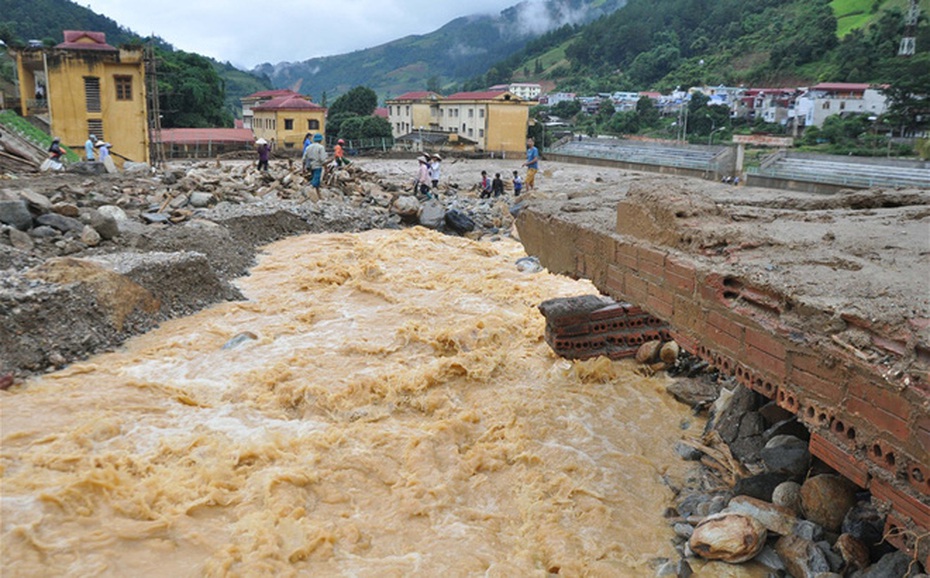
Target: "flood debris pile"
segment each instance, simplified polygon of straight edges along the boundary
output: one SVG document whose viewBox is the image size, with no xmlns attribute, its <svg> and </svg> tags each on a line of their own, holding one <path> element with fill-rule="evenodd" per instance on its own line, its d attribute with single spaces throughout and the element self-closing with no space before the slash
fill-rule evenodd
<svg viewBox="0 0 930 578">
<path fill-rule="evenodd" d="M 875 577 L 882 576 L 919 576 L 922 565 L 911 555 L 893 548 L 884 533 L 887 512 L 872 503 L 870 495 L 809 453 L 810 433 L 794 414 L 730 379 L 722 379 L 712 366 L 691 377 L 681 376 L 667 389 L 671 395 L 698 411 L 709 410 L 710 418 L 700 437 L 684 440 L 676 447 L 681 458 L 696 462 L 696 466 L 679 487 L 672 487 L 677 494 L 676 505 L 665 514 L 676 535 L 675 544 L 682 559 L 669 566 L 679 570 L 697 559 L 716 560 L 736 564 L 752 561 L 776 574 L 798 577 L 831 576 Z M 692 357 L 684 352 L 675 366 L 689 368 Z"/>
<path fill-rule="evenodd" d="M 351 232 L 421 226 L 472 238 L 495 238 L 509 234 L 514 218 L 509 204 L 501 198 L 492 202 L 447 185 L 435 198 L 418 198 L 407 185 L 366 171 L 355 164 L 328 173 L 319 192 L 313 188 L 297 162 L 274 163 L 268 171 L 257 171 L 251 163 L 198 162 L 154 171 L 146 165 L 133 165 L 119 174 L 94 175 L 66 173 L 10 178 L 0 183 L 0 268 L 3 272 L 0 295 L 0 376 L 19 375 L 56 367 L 119 343 L 130 335 L 146 331 L 164 319 L 186 315 L 219 301 L 241 298 L 229 281 L 246 273 L 253 263 L 256 247 L 290 235 L 324 232 Z M 90 281 L 121 275 L 147 294 L 145 307 L 132 307 L 114 324 L 106 294 L 111 286 Z M 48 261 L 58 259 L 48 267 L 71 271 L 68 275 L 45 275 L 31 272 Z"/>
</svg>

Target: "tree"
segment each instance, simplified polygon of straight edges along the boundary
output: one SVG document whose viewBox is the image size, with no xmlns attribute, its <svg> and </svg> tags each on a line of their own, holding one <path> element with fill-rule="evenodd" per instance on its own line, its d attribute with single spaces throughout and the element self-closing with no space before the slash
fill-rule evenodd
<svg viewBox="0 0 930 578">
<path fill-rule="evenodd" d="M 334 139 L 339 137 L 342 126 L 343 123 L 360 116 L 353 112 L 340 112 L 333 114 L 331 108 L 326 120 L 326 136 L 330 139 Z"/>
<path fill-rule="evenodd" d="M 378 101 L 377 95 L 371 88 L 360 86 L 356 86 L 346 93 L 337 98 L 329 109 L 329 115 L 351 112 L 359 116 L 368 116 L 372 114 L 376 108 Z"/>
<path fill-rule="evenodd" d="M 581 104 L 576 100 L 563 100 L 550 108 L 550 114 L 563 118 L 574 118 L 581 110 Z"/>
<path fill-rule="evenodd" d="M 374 116 L 354 116 L 346 119 L 342 122 L 338 133 L 338 137 L 348 140 L 356 140 L 378 138 L 391 138 L 392 134 L 390 123 L 385 118 Z"/>
<path fill-rule="evenodd" d="M 439 76 L 434 75 L 428 78 L 427 85 L 427 91 L 437 93 L 441 93 L 441 84 Z"/>
<path fill-rule="evenodd" d="M 660 116 L 659 111 L 656 105 L 656 101 L 648 97 L 643 96 L 638 99 L 636 106 L 636 112 L 639 128 L 653 127 L 658 123 Z"/>
<path fill-rule="evenodd" d="M 210 60 L 197 54 L 180 51 L 172 52 L 156 49 L 160 61 L 158 79 L 163 128 L 184 127 L 189 128 L 232 127 L 232 115 L 224 108 L 225 92 L 225 85 Z"/>
</svg>

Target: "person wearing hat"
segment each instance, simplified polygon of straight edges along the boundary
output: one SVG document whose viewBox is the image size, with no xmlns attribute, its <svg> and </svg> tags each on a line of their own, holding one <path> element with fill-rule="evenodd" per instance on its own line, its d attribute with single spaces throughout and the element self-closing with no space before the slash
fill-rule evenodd
<svg viewBox="0 0 930 578">
<path fill-rule="evenodd" d="M 431 198 L 429 163 L 429 157 L 425 155 L 418 157 L 418 172 L 415 184 L 415 191 L 424 196 Z"/>
<path fill-rule="evenodd" d="M 433 154 L 431 157 L 429 171 L 433 189 L 438 189 L 438 185 L 441 177 L 441 161 L 442 159 L 439 154 Z"/>
<path fill-rule="evenodd" d="M 303 163 L 306 170 L 310 171 L 311 175 L 311 185 L 319 194 L 322 176 L 322 172 L 326 161 L 326 152 L 324 146 L 322 145 L 323 137 L 322 133 L 315 133 L 312 138 L 312 143 L 308 146 L 303 155 Z"/>
<path fill-rule="evenodd" d="M 84 146 L 85 150 L 85 156 L 86 160 L 91 162 L 96 161 L 94 151 L 97 138 L 94 134 L 90 134 L 88 140 L 86 141 Z"/>
<path fill-rule="evenodd" d="M 256 141 L 258 156 L 259 159 L 257 167 L 259 171 L 268 171 L 270 152 L 270 147 L 265 139 L 261 138 Z"/>
<path fill-rule="evenodd" d="M 338 166 L 345 166 L 350 164 L 349 160 L 345 158 L 345 154 L 343 146 L 345 143 L 344 139 L 339 138 L 334 148 L 334 157 L 335 161 Z"/>
<path fill-rule="evenodd" d="M 106 161 L 104 160 L 109 157 L 109 150 L 110 144 L 98 139 L 95 146 L 98 151 L 98 158 L 100 162 Z"/>
</svg>

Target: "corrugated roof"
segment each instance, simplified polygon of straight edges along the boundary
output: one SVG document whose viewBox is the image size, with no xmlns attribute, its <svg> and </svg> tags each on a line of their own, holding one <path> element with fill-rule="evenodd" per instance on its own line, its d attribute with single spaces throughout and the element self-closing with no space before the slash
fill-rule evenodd
<svg viewBox="0 0 930 578">
<path fill-rule="evenodd" d="M 117 51 L 118 49 L 106 43 L 105 33 L 101 32 L 69 30 L 63 31 L 64 41 L 56 46 L 56 48 L 78 50 Z"/>
<path fill-rule="evenodd" d="M 221 142 L 250 143 L 256 139 L 251 130 L 239 128 L 173 128 L 161 130 L 161 142 L 180 145 L 212 142 L 217 143 Z"/>
<path fill-rule="evenodd" d="M 305 97 L 296 93 L 292 93 L 287 95 L 274 98 L 253 108 L 253 111 L 280 110 L 310 110 L 312 109 L 325 110 L 322 106 L 311 102 Z"/>
<path fill-rule="evenodd" d="M 865 83 L 822 83 L 812 87 L 811 90 L 832 91 L 864 91 L 870 88 L 872 85 Z"/>
<path fill-rule="evenodd" d="M 449 96 L 444 100 L 492 100 L 498 98 L 502 95 L 507 94 L 508 90 L 504 90 L 500 91 L 467 92 L 457 93 Z M 512 99 L 521 100 L 514 95 Z"/>
<path fill-rule="evenodd" d="M 418 91 L 414 92 L 409 92 L 388 100 L 396 101 L 399 100 L 423 100 L 442 99 L 443 97 L 435 92 L 427 91 Z"/>
<path fill-rule="evenodd" d="M 296 95 L 297 93 L 289 89 L 276 89 L 272 90 L 260 91 L 242 98 L 247 99 L 253 99 L 274 98 L 287 95 Z"/>
</svg>

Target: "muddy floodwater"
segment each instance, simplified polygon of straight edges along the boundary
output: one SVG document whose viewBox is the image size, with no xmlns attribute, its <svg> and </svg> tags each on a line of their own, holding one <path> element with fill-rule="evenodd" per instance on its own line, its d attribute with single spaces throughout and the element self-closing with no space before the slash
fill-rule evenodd
<svg viewBox="0 0 930 578">
<path fill-rule="evenodd" d="M 251 275 L 237 282 L 249 301 L 223 304 L 188 318 L 173 321 L 121 348 L 0 394 L 2 417 L 2 576 L 547 576 L 654 576 L 657 558 L 676 558 L 663 512 L 674 500 L 666 480 L 683 477 L 686 466 L 672 448 L 683 435 L 697 435 L 703 423 L 665 393 L 666 378 L 641 378 L 631 362 L 568 362 L 555 356 L 542 339 L 545 321 L 535 308 L 544 299 L 596 292 L 590 284 L 541 273 L 522 273 L 513 264 L 523 251 L 516 242 L 481 243 L 415 230 L 296 237 L 267 247 Z M 722 567 L 705 568 L 698 575 L 723 576 Z"/>
</svg>

